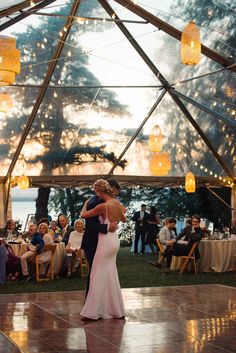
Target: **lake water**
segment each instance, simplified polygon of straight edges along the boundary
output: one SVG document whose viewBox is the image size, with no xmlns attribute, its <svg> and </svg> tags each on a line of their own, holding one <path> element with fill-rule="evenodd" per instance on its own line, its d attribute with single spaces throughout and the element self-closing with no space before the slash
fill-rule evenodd
<svg viewBox="0 0 236 353">
<path fill-rule="evenodd" d="M 35 213 L 36 208 L 35 207 L 35 202 L 34 200 L 16 201 L 13 200 L 12 203 L 12 218 L 17 221 L 18 219 L 22 225 L 22 229 L 23 231 L 26 224 L 28 214 L 29 215 L 34 215 Z M 50 212 L 50 214 L 54 220 L 55 218 L 56 220 L 57 216 L 54 212 Z"/>
</svg>

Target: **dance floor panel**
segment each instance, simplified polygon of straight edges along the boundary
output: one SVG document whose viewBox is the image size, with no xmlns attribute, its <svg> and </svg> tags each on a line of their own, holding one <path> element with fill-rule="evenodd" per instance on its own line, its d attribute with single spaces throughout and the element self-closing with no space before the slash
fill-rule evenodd
<svg viewBox="0 0 236 353">
<path fill-rule="evenodd" d="M 125 289 L 122 290 L 126 311 L 126 320 L 115 319 L 81 322 L 80 315 L 84 300 L 84 292 L 61 292 L 26 294 L 0 295 L 0 353 L 49 353 L 53 352 L 68 353 L 231 353 L 236 352 L 236 288 L 219 285 L 191 285 L 185 286 Z"/>
</svg>

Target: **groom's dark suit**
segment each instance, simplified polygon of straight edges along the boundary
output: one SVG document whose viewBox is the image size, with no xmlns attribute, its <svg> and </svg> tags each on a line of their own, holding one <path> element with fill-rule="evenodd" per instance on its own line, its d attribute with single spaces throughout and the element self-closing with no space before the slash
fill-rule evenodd
<svg viewBox="0 0 236 353">
<path fill-rule="evenodd" d="M 94 256 L 96 251 L 98 240 L 98 233 L 102 233 L 106 234 L 107 232 L 108 225 L 106 224 L 100 224 L 98 215 L 93 217 L 85 219 L 85 230 L 82 241 L 81 248 L 84 249 L 86 259 L 90 268 L 89 275 L 90 277 L 90 273 L 93 261 Z M 92 196 L 88 202 L 87 206 L 87 210 L 91 210 L 92 209 L 102 202 L 103 202 L 98 196 L 94 195 L 95 196 Z M 87 293 L 88 291 L 90 278 L 88 278 L 87 287 Z"/>
</svg>

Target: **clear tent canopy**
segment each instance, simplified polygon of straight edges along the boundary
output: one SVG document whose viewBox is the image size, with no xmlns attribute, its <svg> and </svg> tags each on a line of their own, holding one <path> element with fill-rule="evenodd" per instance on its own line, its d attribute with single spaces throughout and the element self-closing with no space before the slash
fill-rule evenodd
<svg viewBox="0 0 236 353">
<path fill-rule="evenodd" d="M 153 126 L 159 125 L 163 136 L 163 147 L 159 154 L 168 154 L 170 165 L 164 185 L 177 185 L 188 171 L 192 171 L 201 182 L 231 186 L 235 177 L 236 102 L 235 59 L 235 8 L 231 1 L 173 0 L 108 1 L 104 0 L 12 1 L 0 2 L 0 23 L 1 35 L 14 36 L 21 53 L 21 71 L 13 85 L 0 87 L 0 93 L 6 92 L 13 98 L 14 106 L 8 113 L 0 113 L 0 154 L 2 179 L 26 174 L 30 176 L 32 185 L 62 185 L 65 180 L 72 185 L 76 185 L 78 180 L 85 180 L 95 176 L 114 175 L 121 180 L 144 183 L 161 181 L 161 175 L 153 171 L 152 161 L 156 154 L 149 149 L 149 137 Z M 203 48 L 199 65 L 189 66 L 181 64 L 179 34 L 189 21 L 193 21 L 199 26 Z"/>
</svg>

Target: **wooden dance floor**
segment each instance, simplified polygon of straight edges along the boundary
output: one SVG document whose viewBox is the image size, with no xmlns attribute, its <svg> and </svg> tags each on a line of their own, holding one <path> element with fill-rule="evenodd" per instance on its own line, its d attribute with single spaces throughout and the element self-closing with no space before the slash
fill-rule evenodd
<svg viewBox="0 0 236 353">
<path fill-rule="evenodd" d="M 40 353 L 58 352 L 63 353 L 159 353 L 236 353 L 236 288 L 216 285 L 187 286 L 148 288 L 124 289 L 123 293 L 126 310 L 126 320 L 100 320 L 96 322 L 82 322 L 79 315 L 84 299 L 84 292 L 69 292 L 4 295 L 0 295 L 0 353 L 17 353 L 21 352 Z"/>
</svg>

